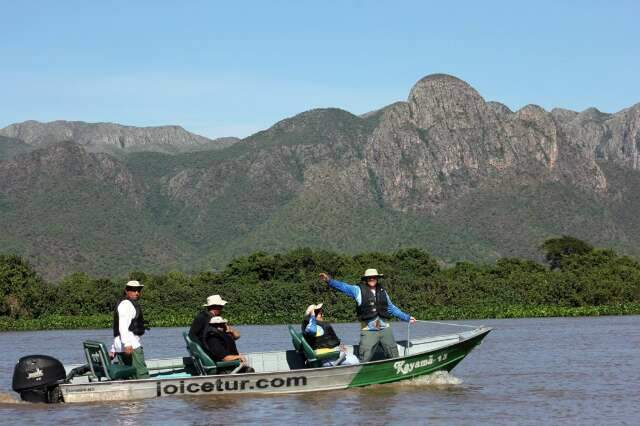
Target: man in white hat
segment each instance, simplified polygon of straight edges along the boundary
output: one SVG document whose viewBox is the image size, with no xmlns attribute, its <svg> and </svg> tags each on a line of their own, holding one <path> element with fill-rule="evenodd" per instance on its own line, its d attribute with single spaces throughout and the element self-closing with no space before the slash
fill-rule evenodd
<svg viewBox="0 0 640 426">
<path fill-rule="evenodd" d="M 235 338 L 229 330 L 228 323 L 226 319 L 220 316 L 212 316 L 202 335 L 202 347 L 213 360 L 217 362 L 224 361 L 241 361 L 242 367 L 235 372 L 253 372 L 254 370 L 248 364 L 246 358 L 238 352 L 235 342 Z"/>
<path fill-rule="evenodd" d="M 361 283 L 357 285 L 351 285 L 331 278 L 325 273 L 320 273 L 320 279 L 329 284 L 329 286 L 350 297 L 356 301 L 356 313 L 361 323 L 361 328 L 359 350 L 359 356 L 360 362 L 367 362 L 371 360 L 380 345 L 384 351 L 385 357 L 394 358 L 399 356 L 396 343 L 390 326 L 387 322 L 392 316 L 406 322 L 415 323 L 415 318 L 397 308 L 392 302 L 383 286 L 378 281 L 384 276 L 375 269 L 367 269 L 361 278 Z"/>
<path fill-rule="evenodd" d="M 207 310 L 200 311 L 196 316 L 193 321 L 189 331 L 189 336 L 191 340 L 203 346 L 202 337 L 203 334 L 212 317 L 221 315 L 223 308 L 227 303 L 227 301 L 223 300 L 220 295 L 212 295 L 206 298 L 206 303 L 202 305 Z M 234 328 L 227 324 L 227 328 L 235 340 L 240 339 L 240 333 Z"/>
<path fill-rule="evenodd" d="M 142 309 L 138 301 L 140 297 L 143 286 L 139 281 L 134 280 L 127 282 L 125 287 L 124 298 L 119 302 L 114 311 L 113 328 L 114 340 L 113 349 L 122 363 L 133 366 L 136 370 L 136 374 L 135 378 L 149 378 L 149 373 L 145 363 L 141 337 L 147 328 L 144 319 Z"/>
</svg>

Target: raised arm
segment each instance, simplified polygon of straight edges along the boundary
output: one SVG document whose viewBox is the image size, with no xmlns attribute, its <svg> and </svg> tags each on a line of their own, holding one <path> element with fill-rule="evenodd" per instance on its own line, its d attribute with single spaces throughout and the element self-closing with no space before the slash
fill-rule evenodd
<svg viewBox="0 0 640 426">
<path fill-rule="evenodd" d="M 361 295 L 359 286 L 352 285 L 330 278 L 328 274 L 324 273 L 320 273 L 320 279 L 325 282 L 331 287 L 355 300 L 359 305 L 361 302 Z"/>
<path fill-rule="evenodd" d="M 304 333 L 310 335 L 315 336 L 317 332 L 317 324 L 315 314 L 312 312 L 309 317 L 309 321 L 306 327 L 305 328 Z"/>
</svg>

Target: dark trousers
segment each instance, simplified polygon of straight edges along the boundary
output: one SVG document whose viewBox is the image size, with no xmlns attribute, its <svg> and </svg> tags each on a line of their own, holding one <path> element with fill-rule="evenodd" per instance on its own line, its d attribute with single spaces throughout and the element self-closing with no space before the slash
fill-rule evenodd
<svg viewBox="0 0 640 426">
<path fill-rule="evenodd" d="M 365 330 L 361 330 L 358 356 L 361 363 L 370 361 L 373 357 L 379 345 L 382 346 L 386 358 L 394 358 L 399 356 L 399 354 L 395 340 L 390 326 L 383 329 L 373 331 Z"/>
<path fill-rule="evenodd" d="M 135 349 L 131 355 L 124 353 L 117 353 L 119 359 L 124 365 L 133 366 L 136 370 L 136 379 L 149 378 L 149 373 L 144 358 L 143 347 L 138 347 L 140 348 Z"/>
</svg>

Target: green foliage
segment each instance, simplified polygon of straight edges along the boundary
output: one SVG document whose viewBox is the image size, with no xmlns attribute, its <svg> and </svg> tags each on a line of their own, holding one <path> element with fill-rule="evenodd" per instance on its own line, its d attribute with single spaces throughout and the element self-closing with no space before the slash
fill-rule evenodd
<svg viewBox="0 0 640 426">
<path fill-rule="evenodd" d="M 10 318 L 28 318 L 39 315 L 46 311 L 47 305 L 51 295 L 51 290 L 36 273 L 29 263 L 15 255 L 0 255 L 0 316 L 6 316 Z"/>
<path fill-rule="evenodd" d="M 152 327 L 188 325 L 209 294 L 220 294 L 230 302 L 223 314 L 235 324 L 298 323 L 307 304 L 324 302 L 328 318 L 334 321 L 354 321 L 354 301 L 319 282 L 318 274 L 325 271 L 341 281 L 356 284 L 365 269 L 373 267 L 386 275 L 382 280 L 395 305 L 421 319 L 461 319 L 494 317 L 601 315 L 640 313 L 640 263 L 630 257 L 617 255 L 613 250 L 589 249 L 564 237 L 579 249 L 562 255 L 562 269 L 552 270 L 537 262 L 515 258 L 501 258 L 494 264 L 477 264 L 461 262 L 444 269 L 424 250 L 414 248 L 397 250 L 393 253 L 365 252 L 354 255 L 302 248 L 283 253 L 256 252 L 248 256 L 235 258 L 220 272 L 208 271 L 190 275 L 178 271 L 156 274 L 135 271 L 120 279 L 94 279 L 83 273 L 69 275 L 56 284 L 46 284 L 25 261 L 14 255 L 0 255 L 0 294 L 3 298 L 0 316 L 0 329 L 30 329 L 92 327 L 109 327 L 112 313 L 127 280 L 136 278 L 145 285 L 141 301 Z"/>
<path fill-rule="evenodd" d="M 592 246 L 585 242 L 570 236 L 565 236 L 558 238 L 549 239 L 544 242 L 541 248 L 545 251 L 545 258 L 552 269 L 561 269 L 562 267 L 563 260 L 572 255 L 583 255 L 593 250 Z"/>
</svg>

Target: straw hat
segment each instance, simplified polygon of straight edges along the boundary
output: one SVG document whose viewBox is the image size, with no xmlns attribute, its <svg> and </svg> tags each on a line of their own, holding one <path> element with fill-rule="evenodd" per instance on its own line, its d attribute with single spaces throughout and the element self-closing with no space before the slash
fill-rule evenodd
<svg viewBox="0 0 640 426">
<path fill-rule="evenodd" d="M 361 278 L 364 279 L 366 279 L 370 277 L 383 277 L 384 275 L 378 273 L 377 269 L 367 269 L 364 274 Z"/>
<path fill-rule="evenodd" d="M 139 281 L 135 280 L 131 280 L 126 283 L 125 287 L 136 288 L 140 288 L 145 287 Z"/>
<path fill-rule="evenodd" d="M 209 322 L 211 324 L 223 324 L 228 322 L 226 319 L 220 316 L 215 316 L 211 318 Z"/>
<path fill-rule="evenodd" d="M 206 303 L 202 305 L 203 307 L 214 306 L 212 305 L 219 306 L 224 306 L 227 302 L 222 299 L 220 295 L 214 295 L 207 297 Z"/>
<path fill-rule="evenodd" d="M 318 310 L 322 308 L 323 304 L 324 303 L 320 303 L 316 305 L 313 304 L 308 306 L 306 310 L 306 315 L 312 315 L 310 314 Z"/>
</svg>

